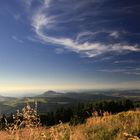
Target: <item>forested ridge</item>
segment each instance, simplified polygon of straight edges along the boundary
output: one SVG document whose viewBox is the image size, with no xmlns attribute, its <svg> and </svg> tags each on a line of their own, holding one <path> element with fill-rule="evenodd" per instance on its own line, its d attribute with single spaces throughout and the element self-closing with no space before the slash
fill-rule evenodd
<svg viewBox="0 0 140 140">
<path fill-rule="evenodd" d="M 135 105 L 134 104 L 131 100 L 125 99 L 121 99 L 123 100 L 119 100 L 101 101 L 93 102 L 79 103 L 76 105 L 68 107 L 61 107 L 56 110 L 57 111 L 52 112 L 48 112 L 45 114 L 38 114 L 38 115 L 40 119 L 40 124 L 43 126 L 51 126 L 57 124 L 61 123 L 60 122 L 64 123 L 68 122 L 71 125 L 76 125 L 80 123 L 84 123 L 86 120 L 88 118 L 95 115 L 94 113 L 98 114 L 98 116 L 103 116 L 104 112 L 109 112 L 107 113 L 114 114 L 119 112 L 126 111 L 132 109 L 134 109 Z M 10 116 L 6 116 L 4 113 L 1 117 L 0 122 L 1 129 L 5 129 L 6 125 L 14 122 L 17 116 L 16 115 L 18 114 L 14 114 L 12 112 Z M 36 105 L 36 113 L 38 112 L 37 107 Z M 21 117 L 22 119 L 22 116 Z"/>
</svg>

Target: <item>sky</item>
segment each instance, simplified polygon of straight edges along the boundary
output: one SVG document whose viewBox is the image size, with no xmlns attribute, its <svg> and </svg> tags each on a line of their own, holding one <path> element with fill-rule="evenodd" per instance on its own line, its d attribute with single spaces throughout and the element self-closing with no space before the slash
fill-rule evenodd
<svg viewBox="0 0 140 140">
<path fill-rule="evenodd" d="M 67 90 L 100 89 L 136 89 L 140 88 L 140 10 L 140 0 L 129 0 L 125 1 L 119 0 L 1 0 L 0 3 L 0 93 L 6 94 L 11 93 L 27 93 L 41 92 L 47 90 Z"/>
</svg>

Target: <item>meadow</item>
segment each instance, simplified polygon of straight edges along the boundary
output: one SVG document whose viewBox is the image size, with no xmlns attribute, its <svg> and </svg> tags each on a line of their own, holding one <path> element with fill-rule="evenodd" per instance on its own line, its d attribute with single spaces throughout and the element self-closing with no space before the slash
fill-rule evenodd
<svg viewBox="0 0 140 140">
<path fill-rule="evenodd" d="M 73 126 L 68 123 L 63 123 L 61 122 L 57 125 L 56 125 L 49 127 L 40 127 L 42 126 L 36 127 L 27 127 L 19 129 L 16 129 L 12 132 L 8 130 L 6 131 L 0 131 L 0 139 L 3 140 L 140 140 L 140 110 L 135 110 L 137 111 L 127 111 L 112 115 L 108 112 L 104 112 L 103 116 L 98 116 L 98 112 L 93 112 L 93 116 L 87 119 L 85 123 L 84 124 L 80 124 Z"/>
</svg>

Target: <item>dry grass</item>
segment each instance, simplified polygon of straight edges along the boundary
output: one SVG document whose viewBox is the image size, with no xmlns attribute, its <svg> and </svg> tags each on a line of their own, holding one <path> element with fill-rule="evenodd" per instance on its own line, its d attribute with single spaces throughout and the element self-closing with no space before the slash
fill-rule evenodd
<svg viewBox="0 0 140 140">
<path fill-rule="evenodd" d="M 127 112 L 123 112 L 115 115 L 111 115 L 107 113 L 105 113 L 103 117 L 97 117 L 99 116 L 89 118 L 85 124 L 75 126 L 71 126 L 67 124 L 63 124 L 61 123 L 52 127 L 48 128 L 43 127 L 33 128 L 30 127 L 16 130 L 12 135 L 9 131 L 1 131 L 0 134 L 0 140 L 139 140 L 140 134 L 140 111 L 129 111 Z"/>
</svg>

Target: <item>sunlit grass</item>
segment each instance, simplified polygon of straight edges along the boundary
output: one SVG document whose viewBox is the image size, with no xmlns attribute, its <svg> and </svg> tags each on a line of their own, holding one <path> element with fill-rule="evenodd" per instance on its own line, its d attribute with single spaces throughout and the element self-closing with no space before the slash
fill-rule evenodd
<svg viewBox="0 0 140 140">
<path fill-rule="evenodd" d="M 119 113 L 115 115 L 111 115 L 107 113 L 105 113 L 103 117 L 95 116 L 97 117 L 92 117 L 88 119 L 87 120 L 85 124 L 83 124 L 75 126 L 71 126 L 67 123 L 68 124 L 63 124 L 61 121 L 60 124 L 50 127 L 37 127 L 33 128 L 31 127 L 27 128 L 27 127 L 21 129 L 17 129 L 14 133 L 10 133 L 9 131 L 1 131 L 0 134 L 0 139 L 3 140 L 125 140 L 129 139 L 134 140 L 139 140 L 140 134 L 140 111 L 127 111 L 129 112 L 125 112 Z"/>
</svg>

